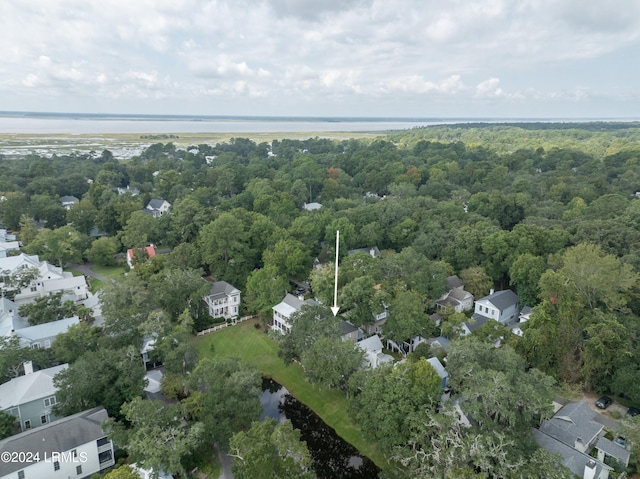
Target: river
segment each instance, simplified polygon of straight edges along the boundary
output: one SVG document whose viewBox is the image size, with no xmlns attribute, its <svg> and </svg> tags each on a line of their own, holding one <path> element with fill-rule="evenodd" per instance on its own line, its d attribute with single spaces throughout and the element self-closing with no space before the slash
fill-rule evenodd
<svg viewBox="0 0 640 479">
<path fill-rule="evenodd" d="M 292 423 L 293 427 L 301 431 L 301 438 L 307 443 L 312 459 L 312 466 L 314 471 L 319 479 L 374 479 L 378 477 L 379 470 L 373 462 L 348 443 L 343 440 L 312 411 L 293 397 L 285 388 L 272 379 L 263 378 L 263 390 L 260 400 L 264 409 L 261 419 L 269 417 L 282 421 L 289 419 Z"/>
</svg>

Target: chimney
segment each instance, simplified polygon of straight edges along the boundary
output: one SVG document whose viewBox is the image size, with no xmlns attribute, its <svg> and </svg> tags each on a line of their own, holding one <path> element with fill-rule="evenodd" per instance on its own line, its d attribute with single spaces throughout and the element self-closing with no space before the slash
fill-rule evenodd
<svg viewBox="0 0 640 479">
<path fill-rule="evenodd" d="M 33 367 L 32 361 L 25 361 L 23 364 L 25 375 L 31 374 L 34 372 Z"/>
<path fill-rule="evenodd" d="M 596 475 L 596 462 L 592 460 L 589 460 L 585 465 L 585 467 L 583 475 L 583 479 L 594 479 Z"/>
<path fill-rule="evenodd" d="M 574 448 L 579 451 L 583 453 L 585 449 L 584 446 L 582 439 L 579 437 L 578 436 L 575 440 L 574 444 Z"/>
<path fill-rule="evenodd" d="M 495 291 L 494 292 L 494 288 L 491 288 L 490 291 L 489 295 L 493 295 Z"/>
</svg>

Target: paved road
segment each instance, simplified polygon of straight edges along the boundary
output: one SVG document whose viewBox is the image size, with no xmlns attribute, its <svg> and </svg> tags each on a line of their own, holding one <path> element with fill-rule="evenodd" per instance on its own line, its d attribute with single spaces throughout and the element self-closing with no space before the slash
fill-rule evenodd
<svg viewBox="0 0 640 479">
<path fill-rule="evenodd" d="M 108 281 L 108 278 L 98 273 L 94 272 L 91 268 L 93 265 L 93 263 L 76 264 L 68 263 L 64 267 L 79 271 L 83 274 L 88 277 L 92 277 L 102 281 Z"/>
<path fill-rule="evenodd" d="M 216 449 L 218 452 L 218 456 L 221 464 L 222 472 L 218 479 L 234 479 L 232 474 L 231 469 L 233 458 L 224 452 L 220 450 L 220 449 L 216 443 Z"/>
</svg>

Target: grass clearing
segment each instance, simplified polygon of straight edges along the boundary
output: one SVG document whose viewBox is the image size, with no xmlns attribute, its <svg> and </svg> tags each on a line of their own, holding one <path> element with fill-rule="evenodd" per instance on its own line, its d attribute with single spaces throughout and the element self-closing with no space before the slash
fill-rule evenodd
<svg viewBox="0 0 640 479">
<path fill-rule="evenodd" d="M 122 276 L 123 276 L 126 270 L 125 266 L 104 266 L 95 264 L 90 268 L 96 273 L 112 279 L 117 279 Z"/>
<path fill-rule="evenodd" d="M 302 368 L 297 364 L 286 366 L 278 356 L 278 346 L 267 334 L 255 327 L 257 320 L 250 320 L 195 339 L 195 345 L 201 358 L 211 356 L 236 357 L 258 369 L 262 374 L 271 378 L 286 387 L 293 396 L 311 409 L 328 425 L 335 429 L 336 433 L 368 457 L 381 469 L 389 469 L 386 460 L 373 444 L 365 440 L 361 432 L 353 423 L 348 414 L 349 403 L 344 395 L 338 391 L 310 384 L 305 380 Z"/>
</svg>

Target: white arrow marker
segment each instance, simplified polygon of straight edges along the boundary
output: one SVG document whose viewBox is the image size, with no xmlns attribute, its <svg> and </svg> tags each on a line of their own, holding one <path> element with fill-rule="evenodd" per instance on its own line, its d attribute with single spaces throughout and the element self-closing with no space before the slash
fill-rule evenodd
<svg viewBox="0 0 640 479">
<path fill-rule="evenodd" d="M 337 304 L 338 279 L 338 265 L 339 243 L 339 232 L 337 229 L 336 234 L 336 248 L 335 269 L 335 273 L 334 296 L 334 305 L 331 309 L 335 317 L 336 316 L 340 308 Z"/>
</svg>

